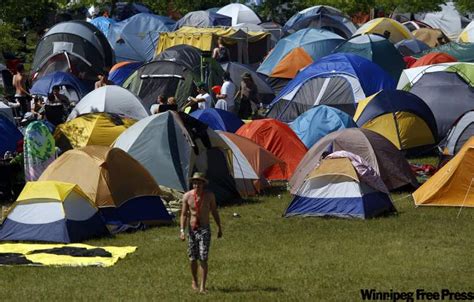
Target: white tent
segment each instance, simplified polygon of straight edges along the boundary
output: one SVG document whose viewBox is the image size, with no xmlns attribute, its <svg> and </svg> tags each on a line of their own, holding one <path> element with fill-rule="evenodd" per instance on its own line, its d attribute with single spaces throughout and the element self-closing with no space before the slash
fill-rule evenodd
<svg viewBox="0 0 474 302">
<path fill-rule="evenodd" d="M 80 115 L 95 112 L 103 112 L 119 114 L 138 120 L 142 119 L 150 115 L 149 114 L 142 104 L 139 98 L 134 94 L 128 90 L 119 86 L 112 85 L 108 85 L 92 91 L 82 98 L 70 114 L 68 118 L 68 121 L 73 119 Z"/>
<path fill-rule="evenodd" d="M 256 14 L 255 12 L 248 7 L 242 4 L 238 3 L 233 3 L 225 6 L 218 10 L 217 13 L 219 14 L 228 16 L 232 18 L 232 26 L 234 26 L 241 23 L 260 24 L 261 22 L 260 18 Z"/>
<path fill-rule="evenodd" d="M 433 28 L 437 28 L 441 30 L 448 38 L 454 41 L 456 40 L 461 32 L 462 28 L 461 21 L 461 16 L 457 10 L 453 2 L 447 2 L 446 4 L 440 5 L 441 11 L 437 12 L 433 12 L 427 13 L 421 21 L 429 25 Z"/>
</svg>

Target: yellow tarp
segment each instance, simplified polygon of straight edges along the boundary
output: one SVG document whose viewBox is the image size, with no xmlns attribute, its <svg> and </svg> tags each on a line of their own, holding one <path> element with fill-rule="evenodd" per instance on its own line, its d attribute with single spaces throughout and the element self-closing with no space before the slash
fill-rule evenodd
<svg viewBox="0 0 474 302">
<path fill-rule="evenodd" d="M 34 244 L 12 243 L 0 244 L 0 253 L 12 253 L 23 254 L 26 259 L 35 263 L 30 265 L 59 266 L 68 266 L 77 267 L 92 266 L 109 267 L 114 265 L 119 259 L 123 259 L 128 254 L 135 252 L 137 248 L 133 246 L 117 247 L 110 246 L 102 247 L 97 247 L 84 244 Z M 113 256 L 109 257 L 82 257 L 66 255 L 59 255 L 48 253 L 44 253 L 32 254 L 33 251 L 57 248 L 61 248 L 64 247 L 70 248 L 73 247 L 91 249 L 99 248 L 108 252 Z"/>
<path fill-rule="evenodd" d="M 218 37 L 223 37 L 225 43 L 230 45 L 238 42 L 238 40 L 244 39 L 251 43 L 266 38 L 269 34 L 265 32 L 248 32 L 246 33 L 240 30 L 236 30 L 231 28 L 198 28 L 186 26 L 174 32 L 164 32 L 160 33 L 160 38 L 155 55 L 157 55 L 168 48 L 176 45 L 183 44 L 191 45 L 200 49 L 203 51 L 211 51 L 216 46 Z"/>
<path fill-rule="evenodd" d="M 453 206 L 474 207 L 474 137 L 471 137 L 464 145 L 456 156 L 451 160 L 426 182 L 413 193 L 413 197 L 416 205 L 449 206 Z"/>
</svg>

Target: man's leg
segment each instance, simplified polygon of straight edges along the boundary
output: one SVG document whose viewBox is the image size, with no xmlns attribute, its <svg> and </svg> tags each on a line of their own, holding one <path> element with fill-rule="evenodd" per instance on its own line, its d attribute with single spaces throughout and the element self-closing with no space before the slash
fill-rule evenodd
<svg viewBox="0 0 474 302">
<path fill-rule="evenodd" d="M 198 264 L 196 260 L 191 260 L 190 262 L 192 277 L 192 287 L 194 290 L 198 290 L 199 289 L 198 284 L 197 269 L 198 271 Z"/>
<path fill-rule="evenodd" d="M 201 280 L 200 291 L 201 293 L 205 293 L 207 291 L 206 287 L 206 283 L 208 270 L 208 265 L 207 260 L 205 261 L 200 261 L 201 271 Z"/>
</svg>

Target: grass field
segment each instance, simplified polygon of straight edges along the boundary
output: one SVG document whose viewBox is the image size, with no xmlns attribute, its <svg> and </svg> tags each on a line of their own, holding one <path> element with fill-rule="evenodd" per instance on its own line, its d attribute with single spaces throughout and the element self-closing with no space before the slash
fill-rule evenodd
<svg viewBox="0 0 474 302">
<path fill-rule="evenodd" d="M 185 251 L 185 243 L 178 240 L 178 226 L 155 228 L 131 234 L 122 234 L 113 238 L 89 241 L 91 245 L 138 246 L 137 251 L 109 268 L 0 267 L 0 293 L 3 301 L 38 300 L 60 300 L 159 301 L 207 300 L 218 301 L 276 301 L 299 300 L 351 301 L 360 300 L 360 288 L 371 288 L 386 291 L 413 291 L 418 288 L 436 291 L 446 288 L 453 290 L 474 291 L 474 261 L 472 257 L 474 209 L 463 209 L 457 219 L 459 208 L 414 207 L 411 197 L 407 193 L 393 194 L 393 199 L 399 213 L 393 216 L 363 221 L 357 220 L 310 218 L 305 219 L 280 217 L 291 197 L 283 191 L 281 197 L 271 196 L 254 199 L 242 205 L 221 208 L 224 236 L 221 240 L 213 239 L 210 259 L 209 292 L 206 296 L 197 294 L 190 289 L 190 276 Z M 240 218 L 231 217 L 234 212 L 240 213 Z"/>
</svg>

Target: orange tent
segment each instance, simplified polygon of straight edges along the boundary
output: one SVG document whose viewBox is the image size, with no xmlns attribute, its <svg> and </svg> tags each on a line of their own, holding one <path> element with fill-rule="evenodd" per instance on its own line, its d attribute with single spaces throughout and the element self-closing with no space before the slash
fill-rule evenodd
<svg viewBox="0 0 474 302">
<path fill-rule="evenodd" d="M 415 63 L 410 66 L 410 68 L 411 68 L 430 65 L 434 64 L 452 62 L 457 62 L 458 60 L 450 55 L 445 53 L 437 52 L 433 52 L 419 58 Z"/>
<path fill-rule="evenodd" d="M 298 47 L 294 49 L 283 58 L 273 70 L 270 76 L 277 78 L 287 78 L 291 79 L 295 77 L 299 70 L 313 63 L 312 57 L 301 47 Z"/>
<path fill-rule="evenodd" d="M 262 119 L 260 120 L 255 120 L 242 126 L 236 133 L 253 141 L 260 145 L 284 162 L 285 162 L 287 167 L 286 171 L 282 171 L 279 166 L 274 166 L 265 172 L 265 178 L 272 180 L 288 180 L 293 174 L 300 161 L 307 151 L 306 147 L 288 125 L 274 119 Z"/>
</svg>

